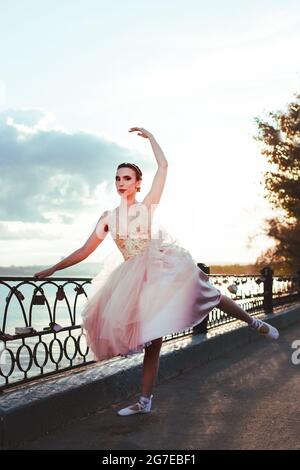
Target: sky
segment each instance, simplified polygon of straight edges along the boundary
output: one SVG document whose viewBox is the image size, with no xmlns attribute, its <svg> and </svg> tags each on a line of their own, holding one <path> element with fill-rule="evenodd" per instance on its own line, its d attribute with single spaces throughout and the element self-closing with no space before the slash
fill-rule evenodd
<svg viewBox="0 0 300 470">
<path fill-rule="evenodd" d="M 268 111 L 283 110 L 300 90 L 300 4 L 296 1 L 257 0 L 229 1 L 176 0 L 170 1 L 98 0 L 0 1 L 1 28 L 0 33 L 0 265 L 53 265 L 81 246 L 90 236 L 102 212 L 119 204 L 119 198 L 114 186 L 115 169 L 123 161 L 136 162 L 144 173 L 142 188 L 136 199 L 141 200 L 149 190 L 157 166 L 148 141 L 127 130 L 139 125 L 150 131 L 162 147 L 169 162 L 167 183 L 157 213 L 162 224 L 199 261 L 207 264 L 252 263 L 273 242 L 264 235 L 263 220 L 275 214 L 263 194 L 262 175 L 269 167 L 253 137 L 257 132 L 254 117 L 266 118 Z M 86 261 L 105 261 L 115 246 L 108 237 Z"/>
</svg>

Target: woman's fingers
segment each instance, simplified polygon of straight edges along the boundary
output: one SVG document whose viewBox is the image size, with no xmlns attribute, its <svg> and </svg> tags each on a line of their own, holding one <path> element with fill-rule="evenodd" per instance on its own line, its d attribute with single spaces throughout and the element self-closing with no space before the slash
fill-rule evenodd
<svg viewBox="0 0 300 470">
<path fill-rule="evenodd" d="M 130 128 L 129 132 L 138 131 L 138 134 L 136 134 L 145 138 L 149 138 L 151 134 L 143 128 L 135 127 L 131 128 Z"/>
<path fill-rule="evenodd" d="M 136 127 L 132 127 L 134 128 L 130 128 L 129 132 L 136 131 L 147 132 L 144 128 Z"/>
<path fill-rule="evenodd" d="M 34 276 L 35 278 L 40 279 L 48 276 L 51 273 L 48 271 L 40 271 L 42 272 L 35 273 Z"/>
</svg>

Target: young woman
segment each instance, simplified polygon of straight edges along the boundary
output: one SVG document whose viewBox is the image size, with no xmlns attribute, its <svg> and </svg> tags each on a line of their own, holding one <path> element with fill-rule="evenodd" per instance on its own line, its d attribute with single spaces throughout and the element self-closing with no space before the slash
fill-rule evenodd
<svg viewBox="0 0 300 470">
<path fill-rule="evenodd" d="M 182 247 L 165 231 L 160 228 L 153 229 L 153 214 L 160 200 L 164 188 L 168 170 L 168 163 L 162 150 L 152 134 L 143 128 L 133 127 L 129 131 L 149 140 L 157 162 L 158 167 L 149 192 L 141 202 L 136 201 L 136 193 L 141 189 L 142 173 L 139 167 L 131 163 L 123 163 L 118 166 L 115 179 L 116 188 L 121 198 L 120 205 L 112 211 L 105 211 L 100 217 L 92 234 L 82 247 L 53 267 L 35 274 L 37 278 L 46 277 L 59 270 L 77 263 L 88 257 L 106 237 L 109 230 L 125 261 L 115 268 L 89 299 L 82 310 L 83 326 L 87 334 L 87 341 L 98 361 L 120 355 L 124 356 L 144 351 L 141 392 L 138 402 L 117 412 L 122 416 L 150 412 L 152 404 L 152 392 L 159 365 L 159 357 L 163 336 L 175 332 L 180 332 L 201 322 L 213 308 L 217 307 L 229 315 L 245 322 L 253 329 L 269 339 L 277 339 L 279 334 L 276 328 L 260 320 L 252 317 L 230 298 L 224 295 L 209 282 L 209 276 L 198 268 L 190 253 Z"/>
</svg>

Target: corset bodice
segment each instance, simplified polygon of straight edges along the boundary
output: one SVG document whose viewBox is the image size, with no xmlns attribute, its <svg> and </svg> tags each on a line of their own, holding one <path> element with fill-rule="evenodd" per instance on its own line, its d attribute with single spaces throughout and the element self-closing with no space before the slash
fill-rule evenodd
<svg viewBox="0 0 300 470">
<path fill-rule="evenodd" d="M 132 257 L 141 253 L 146 249 L 149 244 L 150 240 L 149 238 L 144 239 L 142 238 L 129 238 L 129 237 L 125 239 L 119 238 L 115 239 L 115 242 L 117 246 L 121 252 L 125 260 L 127 260 Z"/>
<path fill-rule="evenodd" d="M 111 212 L 109 222 L 109 228 L 112 236 L 118 248 L 121 252 L 125 260 L 126 260 L 143 252 L 149 244 L 151 240 L 151 224 L 148 219 L 148 215 L 146 211 L 138 211 L 138 215 L 126 217 L 126 220 L 119 219 L 118 208 Z M 123 227 L 119 228 L 123 221 Z"/>
</svg>

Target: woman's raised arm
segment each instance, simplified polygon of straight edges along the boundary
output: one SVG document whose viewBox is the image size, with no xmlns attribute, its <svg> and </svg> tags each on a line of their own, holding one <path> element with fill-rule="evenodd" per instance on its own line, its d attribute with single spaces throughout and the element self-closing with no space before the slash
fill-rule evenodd
<svg viewBox="0 0 300 470">
<path fill-rule="evenodd" d="M 143 128 L 134 127 L 129 130 L 129 132 L 138 131 L 138 135 L 149 139 L 158 165 L 158 168 L 154 177 L 151 188 L 148 194 L 144 197 L 143 203 L 150 206 L 152 204 L 158 204 L 160 200 L 165 184 L 168 168 L 168 162 L 160 146 L 157 142 L 153 135 L 148 131 Z"/>
</svg>

